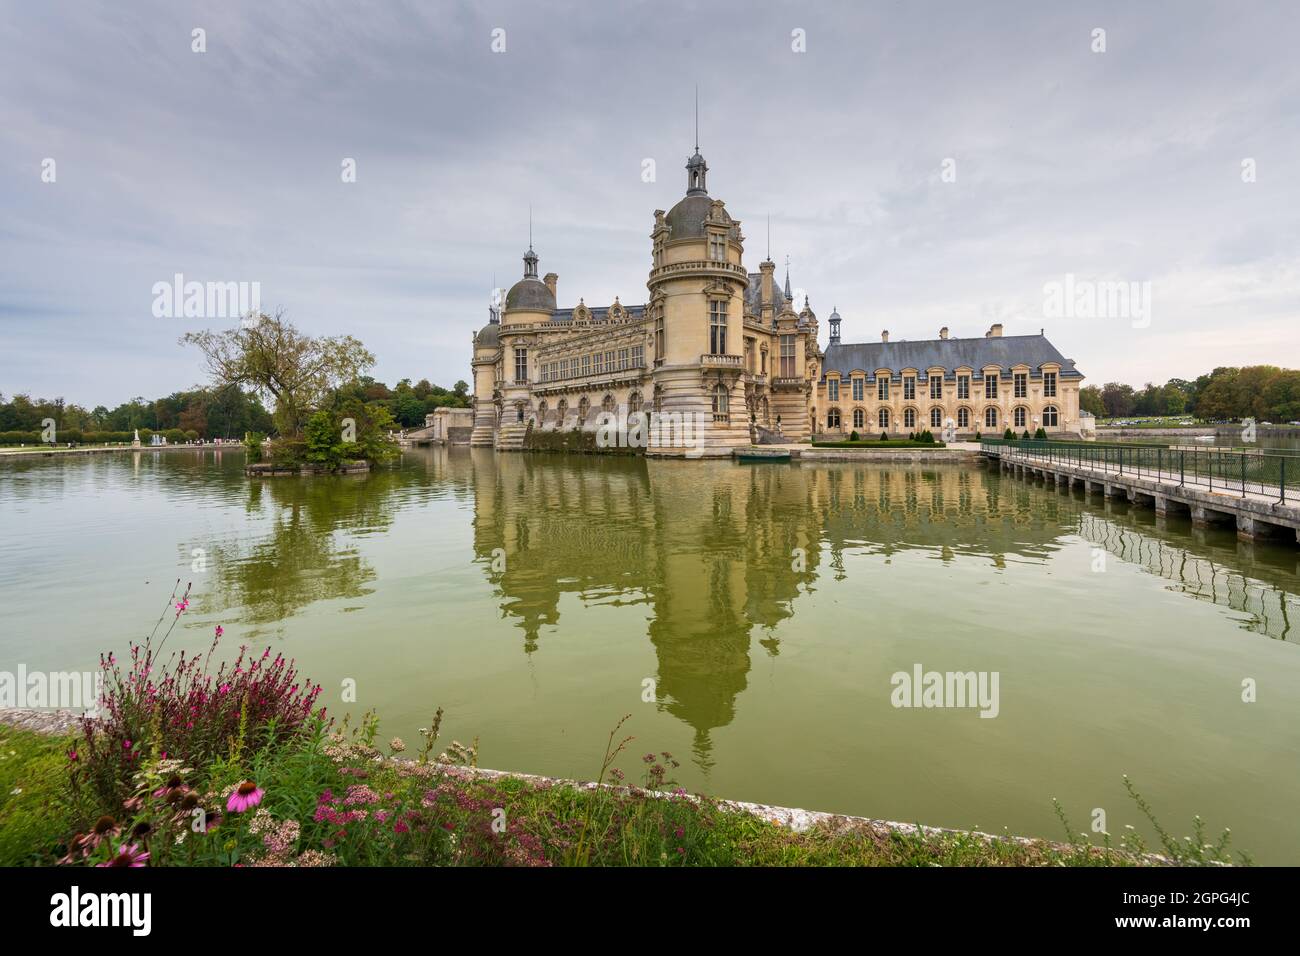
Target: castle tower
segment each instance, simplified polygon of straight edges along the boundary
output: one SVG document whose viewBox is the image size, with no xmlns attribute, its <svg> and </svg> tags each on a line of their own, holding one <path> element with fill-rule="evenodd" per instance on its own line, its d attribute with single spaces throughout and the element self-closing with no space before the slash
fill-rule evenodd
<svg viewBox="0 0 1300 956">
<path fill-rule="evenodd" d="M 744 300 L 748 279 L 743 263 L 743 240 L 739 222 L 728 215 L 724 203 L 707 194 L 707 164 L 696 145 L 696 152 L 687 160 L 687 194 L 666 213 L 657 209 L 652 237 L 653 263 L 647 282 L 652 333 L 654 407 L 665 427 L 653 429 L 648 450 L 651 455 L 696 457 L 729 455 L 733 447 L 750 444 L 742 383 Z M 673 421 L 683 421 L 684 434 L 672 430 Z"/>
</svg>

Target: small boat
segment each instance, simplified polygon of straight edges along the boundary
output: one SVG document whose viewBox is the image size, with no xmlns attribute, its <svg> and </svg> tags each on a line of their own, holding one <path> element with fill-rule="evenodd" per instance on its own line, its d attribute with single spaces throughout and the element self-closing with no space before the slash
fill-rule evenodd
<svg viewBox="0 0 1300 956">
<path fill-rule="evenodd" d="M 736 459 L 741 462 L 787 462 L 791 460 L 791 454 L 789 450 L 781 449 L 774 449 L 770 451 L 761 451 L 757 449 L 749 449 L 736 452 Z"/>
</svg>

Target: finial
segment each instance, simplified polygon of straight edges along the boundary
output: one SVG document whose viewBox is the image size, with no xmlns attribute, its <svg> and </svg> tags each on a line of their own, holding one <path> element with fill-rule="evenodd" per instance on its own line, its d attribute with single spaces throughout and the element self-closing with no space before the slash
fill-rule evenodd
<svg viewBox="0 0 1300 956">
<path fill-rule="evenodd" d="M 767 250 L 766 257 L 769 262 L 770 260 L 770 213 L 767 217 Z"/>
<path fill-rule="evenodd" d="M 698 82 L 695 87 L 695 152 L 699 153 L 699 111 Z"/>
<path fill-rule="evenodd" d="M 529 249 L 532 250 L 533 246 L 533 233 L 532 210 L 531 202 L 529 205 Z"/>
</svg>

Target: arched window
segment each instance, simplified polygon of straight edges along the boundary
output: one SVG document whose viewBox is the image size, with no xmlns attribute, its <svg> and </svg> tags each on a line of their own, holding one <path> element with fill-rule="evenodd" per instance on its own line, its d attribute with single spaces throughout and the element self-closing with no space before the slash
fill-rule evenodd
<svg viewBox="0 0 1300 956">
<path fill-rule="evenodd" d="M 611 413 L 615 411 L 615 400 L 611 394 L 606 394 L 602 401 L 602 411 Z"/>
<path fill-rule="evenodd" d="M 957 427 L 965 429 L 970 427 L 970 409 L 963 407 L 958 409 L 957 422 Z"/>
<path fill-rule="evenodd" d="M 517 418 L 517 422 L 521 423 L 524 421 L 525 411 L 524 403 L 520 402 L 515 405 Z"/>
<path fill-rule="evenodd" d="M 855 408 L 853 411 L 853 427 L 856 429 L 860 429 L 865 427 L 865 410 L 861 408 Z"/>
<path fill-rule="evenodd" d="M 586 420 L 590 407 L 589 399 L 584 395 L 579 402 L 578 411 L 578 418 L 579 424 L 584 424 Z"/>
<path fill-rule="evenodd" d="M 1058 411 L 1055 406 L 1049 405 L 1044 408 L 1043 413 L 1043 428 L 1054 428 L 1058 427 Z"/>
<path fill-rule="evenodd" d="M 663 402 L 663 390 L 661 385 L 655 385 L 652 400 L 653 412 L 657 415 L 662 412 Z"/>
<path fill-rule="evenodd" d="M 930 412 L 930 428 L 940 428 L 942 425 L 942 410 L 938 407 L 933 407 Z"/>
<path fill-rule="evenodd" d="M 904 427 L 911 429 L 915 427 L 916 423 L 916 410 L 910 407 L 904 410 Z"/>
<path fill-rule="evenodd" d="M 713 421 L 727 421 L 729 417 L 729 394 L 725 386 L 720 383 L 714 386 L 712 394 Z"/>
<path fill-rule="evenodd" d="M 1024 428 L 1026 424 L 1026 409 L 1022 406 L 1017 406 L 1013 412 L 1014 427 L 1019 428 Z"/>
<path fill-rule="evenodd" d="M 567 400 L 562 399 L 558 402 L 557 409 L 557 422 L 559 427 L 563 426 L 567 416 L 568 408 Z"/>
<path fill-rule="evenodd" d="M 831 408 L 827 414 L 827 426 L 828 430 L 837 430 L 841 428 L 841 411 L 837 408 Z"/>
<path fill-rule="evenodd" d="M 630 393 L 628 400 L 628 404 L 629 412 L 638 413 L 642 410 L 643 400 L 641 394 L 637 389 Z"/>
<path fill-rule="evenodd" d="M 993 406 L 986 407 L 984 415 L 984 423 L 987 428 L 996 428 L 998 421 L 998 415 L 997 408 Z"/>
<path fill-rule="evenodd" d="M 889 409 L 885 408 L 880 408 L 878 415 L 878 424 L 880 428 L 885 429 L 889 428 L 890 416 Z"/>
<path fill-rule="evenodd" d="M 537 416 L 539 425 L 544 427 L 548 410 L 548 403 L 544 400 L 538 404 Z"/>
</svg>

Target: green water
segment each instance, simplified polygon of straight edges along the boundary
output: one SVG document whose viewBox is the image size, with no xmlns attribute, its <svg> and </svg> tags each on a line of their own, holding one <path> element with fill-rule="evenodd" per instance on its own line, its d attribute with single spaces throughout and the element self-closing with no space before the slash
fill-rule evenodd
<svg viewBox="0 0 1300 956">
<path fill-rule="evenodd" d="M 634 778 L 642 752 L 672 751 L 681 785 L 728 797 L 942 825 L 1058 837 L 1050 799 L 1059 798 L 1080 830 L 1099 806 L 1115 835 L 1130 823 L 1149 833 L 1122 791 L 1127 772 L 1171 831 L 1182 836 L 1196 812 L 1264 863 L 1300 863 L 1300 586 L 1296 548 L 1239 544 L 1230 531 L 1194 531 L 1184 522 L 963 466 L 788 465 L 493 454 L 489 449 L 408 452 L 398 467 L 359 478 L 246 480 L 240 452 L 188 451 L 0 461 L 0 669 L 82 670 L 150 630 L 177 576 L 194 582 L 193 600 L 169 646 L 205 647 L 218 623 L 228 644 L 274 645 L 324 684 L 331 711 L 378 709 L 385 735 L 413 740 L 439 704 L 446 709 L 445 739 L 480 737 L 483 766 L 593 778 L 610 728 L 626 713 L 633 751 L 622 765 Z M 933 670 L 999 672 L 999 716 L 983 720 L 974 709 L 902 709 L 891 706 L 892 673 Z M 1244 678 L 1257 680 L 1258 702 L 1241 701 Z M 339 700 L 346 679 L 356 680 L 357 703 Z M 207 570 L 193 574 L 194 549 L 202 549 Z"/>
</svg>

